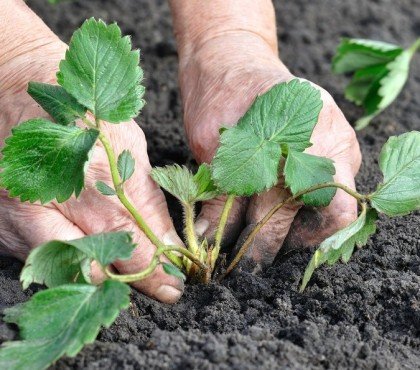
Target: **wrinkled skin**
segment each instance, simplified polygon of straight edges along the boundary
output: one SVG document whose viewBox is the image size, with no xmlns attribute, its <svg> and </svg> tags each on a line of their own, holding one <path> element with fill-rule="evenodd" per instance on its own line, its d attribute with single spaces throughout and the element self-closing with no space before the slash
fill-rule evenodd
<svg viewBox="0 0 420 370">
<path fill-rule="evenodd" d="M 180 78 L 185 114 L 186 133 L 192 150 L 198 162 L 210 162 L 218 144 L 218 128 L 222 125 L 233 125 L 246 111 L 255 97 L 275 84 L 293 78 L 270 47 L 253 34 L 241 33 L 222 35 L 207 42 L 192 55 L 182 55 L 180 62 Z M 122 273 L 134 272 L 146 267 L 155 248 L 140 231 L 124 208 L 112 197 L 103 197 L 93 186 L 98 179 L 110 184 L 110 177 L 104 149 L 97 144 L 86 178 L 86 189 L 78 199 L 73 198 L 62 204 L 53 203 L 46 205 L 21 203 L 16 199 L 10 199 L 5 191 L 0 192 L 0 243 L 2 251 L 24 260 L 31 248 L 52 239 L 75 239 L 91 233 L 120 230 L 134 231 L 134 240 L 141 246 L 134 252 L 133 260 L 115 263 L 114 268 Z M 300 205 L 292 204 L 279 211 L 258 235 L 248 255 L 260 264 L 271 263 L 287 236 L 289 245 L 314 245 L 355 218 L 357 210 L 355 201 L 339 190 L 330 206 L 315 213 L 298 213 Z M 26 83 L 31 80 L 54 83 L 59 60 L 63 58 L 66 46 L 49 35 L 29 52 L 21 54 L 13 60 L 14 69 L 3 74 L 3 86 L 8 88 L 0 91 L 0 145 L 10 133 L 11 127 L 27 119 L 46 115 L 26 93 Z M 126 192 L 156 234 L 167 244 L 181 244 L 174 230 L 162 192 L 149 177 L 150 165 L 147 155 L 145 138 L 141 129 L 132 121 L 119 125 L 105 124 L 104 128 L 117 153 L 129 148 L 136 160 L 135 174 L 127 183 Z M 335 161 L 337 173 L 335 180 L 352 187 L 360 164 L 360 152 L 354 132 L 329 94 L 321 89 L 324 106 L 312 137 L 313 147 L 307 149 L 309 153 L 327 156 Z M 227 229 L 228 241 L 233 242 L 241 233 L 246 235 L 251 227 L 260 220 L 272 205 L 290 194 L 280 185 L 270 191 L 247 200 L 238 199 L 234 205 Z M 159 268 L 151 277 L 133 285 L 139 290 L 161 301 L 171 303 L 178 300 L 183 290 L 182 282 L 166 274 Z M 199 234 L 212 237 L 224 200 L 216 199 L 204 205 L 196 226 Z M 103 278 L 98 268 L 93 265 L 92 276 L 96 280 Z"/>
<path fill-rule="evenodd" d="M 85 188 L 77 200 L 74 196 L 62 204 L 55 202 L 46 205 L 22 203 L 16 198 L 11 199 L 4 190 L 0 190 L 0 240 L 1 252 L 9 254 L 24 260 L 31 249 L 52 239 L 69 240 L 83 237 L 88 234 L 121 230 L 134 232 L 134 241 L 140 246 L 134 251 L 132 260 L 116 262 L 113 267 L 121 273 L 133 273 L 145 268 L 151 259 L 155 248 L 138 228 L 131 216 L 123 207 L 116 197 L 107 197 L 100 194 L 95 187 L 96 181 L 100 180 L 112 185 L 109 167 L 104 148 L 98 140 L 94 150 L 85 181 Z M 149 176 L 151 167 L 147 155 L 147 143 L 143 132 L 134 121 L 117 125 L 104 123 L 103 129 L 110 140 L 117 154 L 126 149 L 130 150 L 136 161 L 134 175 L 126 182 L 125 189 L 126 193 L 157 235 L 167 244 L 178 245 L 182 244 L 174 229 L 163 193 Z M 2 147 L 5 139 L 10 133 L 10 127 L 31 118 L 48 116 L 25 91 L 25 87 L 16 89 L 13 85 L 8 92 L 3 91 L 0 97 L 0 141 Z M 55 84 L 55 73 L 58 67 L 59 60 L 63 58 L 66 45 L 54 41 L 46 47 L 34 50 L 23 56 L 27 61 L 42 60 L 42 69 L 25 69 L 23 72 L 27 81 L 31 80 Z M 133 285 L 137 289 L 163 302 L 172 303 L 179 299 L 183 291 L 183 282 L 175 277 L 168 275 L 159 267 L 152 276 Z M 101 271 L 95 264 L 92 268 L 92 277 L 95 282 L 104 278 Z"/>
<path fill-rule="evenodd" d="M 218 145 L 218 131 L 221 125 L 234 125 L 246 111 L 257 95 L 266 91 L 275 84 L 295 78 L 284 66 L 270 46 L 261 38 L 251 33 L 238 32 L 212 39 L 205 43 L 198 52 L 187 56 L 180 62 L 180 80 L 185 112 L 184 120 L 191 149 L 199 162 L 210 162 Z M 290 204 L 278 211 L 263 228 L 248 251 L 248 256 L 257 262 L 257 269 L 272 262 L 285 241 L 289 248 L 300 246 L 314 246 L 355 219 L 357 215 L 357 201 L 339 189 L 329 207 L 318 210 L 303 208 L 298 203 Z M 354 178 L 360 166 L 361 156 L 355 133 L 330 95 L 317 85 L 321 92 L 323 107 L 311 139 L 313 146 L 307 149 L 307 153 L 328 157 L 334 161 L 336 170 L 334 180 L 354 189 Z M 249 200 L 237 199 L 227 226 L 228 233 L 226 242 L 231 243 L 240 235 L 239 240 L 243 240 L 258 221 L 262 219 L 272 206 L 290 196 L 289 191 L 283 188 L 281 179 L 279 185 L 270 191 L 254 196 Z M 225 199 L 221 198 L 204 203 L 196 225 L 197 232 L 210 238 L 214 233 Z"/>
</svg>

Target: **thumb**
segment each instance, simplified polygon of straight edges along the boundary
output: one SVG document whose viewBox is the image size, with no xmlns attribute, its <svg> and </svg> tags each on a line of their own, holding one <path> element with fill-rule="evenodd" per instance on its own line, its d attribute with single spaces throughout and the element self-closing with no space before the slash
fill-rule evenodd
<svg viewBox="0 0 420 370">
<path fill-rule="evenodd" d="M 246 266 L 255 272 L 259 271 L 263 267 L 271 264 L 274 260 L 278 252 L 281 248 L 295 216 L 301 206 L 296 203 L 287 203 L 272 216 L 255 237 L 240 264 L 244 267 Z M 238 252 L 243 243 L 259 221 L 261 221 L 274 205 L 287 199 L 290 195 L 289 191 L 283 188 L 283 184 L 278 184 L 276 187 L 264 193 L 255 196 L 251 199 L 247 214 L 247 225 L 240 237 L 234 251 L 234 255 Z"/>
<path fill-rule="evenodd" d="M 84 232 L 67 218 L 53 206 L 49 205 L 33 204 L 27 202 L 21 203 L 19 199 L 9 197 L 6 191 L 0 190 L 0 244 L 4 252 L 24 261 L 31 250 L 40 245 L 52 240 L 69 240 L 81 238 L 85 236 Z"/>
<path fill-rule="evenodd" d="M 98 193 L 96 189 L 88 187 L 77 200 L 71 199 L 65 203 L 55 205 L 73 222 L 87 234 L 117 231 L 129 231 L 133 233 L 133 240 L 137 247 L 134 251 L 130 260 L 116 261 L 113 265 L 120 274 L 129 274 L 136 273 L 144 269 L 150 264 L 156 248 L 140 229 L 129 213 L 117 200 L 110 197 L 98 199 Z M 163 243 L 171 245 L 182 245 L 182 242 L 176 233 L 168 211 L 163 193 L 153 182 L 147 180 L 143 183 L 145 187 L 142 196 L 132 200 L 135 207 L 142 211 L 142 215 L 151 229 Z M 184 286 L 183 281 L 164 272 L 162 266 L 158 266 L 152 274 L 145 279 L 131 284 L 134 288 L 151 297 L 166 303 L 173 303 L 179 300 L 183 292 Z M 161 262 L 169 262 L 165 257 L 161 255 Z"/>
<path fill-rule="evenodd" d="M 339 230 L 345 227 L 357 218 L 357 200 L 342 190 L 338 189 L 332 201 L 327 207 L 318 209 L 310 207 L 302 207 L 295 219 L 285 242 L 284 252 L 287 253 L 299 248 L 315 246 Z M 347 186 L 355 190 L 354 171 L 349 163 L 336 163 L 336 173 L 334 180 Z"/>
</svg>

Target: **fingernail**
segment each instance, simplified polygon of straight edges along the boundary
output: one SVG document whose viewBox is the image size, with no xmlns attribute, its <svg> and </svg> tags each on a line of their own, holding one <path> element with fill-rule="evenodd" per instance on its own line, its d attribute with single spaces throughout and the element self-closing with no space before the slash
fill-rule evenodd
<svg viewBox="0 0 420 370">
<path fill-rule="evenodd" d="M 197 234 L 197 235 L 201 237 L 207 230 L 208 229 L 210 224 L 208 220 L 204 219 L 199 219 L 195 224 L 195 230 Z"/>
<path fill-rule="evenodd" d="M 167 303 L 176 303 L 180 298 L 183 292 L 179 290 L 172 286 L 168 285 L 161 285 L 156 291 L 156 298 L 161 301 Z"/>
</svg>

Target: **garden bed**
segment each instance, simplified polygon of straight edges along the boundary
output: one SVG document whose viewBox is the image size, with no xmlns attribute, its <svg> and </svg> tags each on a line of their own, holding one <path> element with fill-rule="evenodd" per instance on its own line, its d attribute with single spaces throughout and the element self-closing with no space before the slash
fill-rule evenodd
<svg viewBox="0 0 420 370">
<path fill-rule="evenodd" d="M 310 257 L 311 251 L 304 251 L 279 259 L 274 266 L 262 274 L 254 276 L 242 271 L 231 276 L 220 285 L 187 286 L 184 296 L 178 304 L 172 306 L 160 304 L 136 292 L 132 293 L 132 306 L 120 316 L 110 329 L 102 331 L 97 341 L 87 347 L 74 359 L 66 358 L 59 361 L 53 369 L 232 369 L 319 368 L 414 369 L 420 364 L 420 251 L 419 228 L 420 214 L 416 214 L 391 220 L 381 217 L 377 233 L 362 250 L 358 251 L 347 265 L 339 264 L 333 267 L 323 267 L 316 271 L 306 291 L 302 295 L 297 291 L 302 274 Z M 152 165 L 193 163 L 184 138 L 177 78 L 177 55 L 166 1 L 148 0 L 83 0 L 52 7 L 44 0 L 31 0 L 29 5 L 66 41 L 83 20 L 92 16 L 118 22 L 125 34 L 132 34 L 134 45 L 143 49 L 147 104 L 139 120 L 147 136 Z M 340 36 L 363 37 L 382 40 L 408 46 L 420 35 L 420 10 L 414 0 L 391 2 L 387 0 L 340 2 L 330 0 L 277 2 L 277 17 L 282 58 L 294 73 L 312 80 L 331 92 L 351 123 L 360 116 L 361 111 L 343 99 L 343 87 L 347 78 L 331 75 L 330 61 Z M 381 147 L 389 136 L 419 128 L 420 57 L 413 61 L 411 76 L 406 88 L 396 102 L 368 128 L 358 134 L 364 158 L 357 184 L 361 192 L 372 191 L 381 178 L 376 161 Z M 33 291 L 22 292 L 18 279 L 21 263 L 9 258 L 0 258 L 0 307 L 4 308 L 25 300 Z M 0 323 L 0 341 L 12 339 L 16 336 L 15 328 Z M 172 214 L 178 219 L 179 210 L 173 198 L 168 198 Z"/>
</svg>

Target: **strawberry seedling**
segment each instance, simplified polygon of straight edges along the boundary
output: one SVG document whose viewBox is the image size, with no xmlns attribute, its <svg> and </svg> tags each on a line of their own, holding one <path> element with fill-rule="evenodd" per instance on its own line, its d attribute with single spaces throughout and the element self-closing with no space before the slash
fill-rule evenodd
<svg viewBox="0 0 420 370">
<path fill-rule="evenodd" d="M 37 118 L 22 123 L 13 129 L 2 151 L 0 181 L 11 197 L 18 197 L 23 201 L 47 203 L 53 200 L 63 202 L 83 191 L 85 173 L 89 165 L 89 159 L 97 141 L 104 147 L 108 160 L 112 183 L 96 182 L 97 190 L 104 196 L 117 197 L 156 248 L 150 264 L 142 270 L 126 276 L 112 273 L 110 266 L 114 261 L 129 259 L 135 247 L 129 232 L 115 232 L 92 235 L 69 241 L 50 241 L 31 251 L 21 274 L 22 286 L 26 288 L 32 283 L 44 284 L 49 289 L 36 293 L 28 302 L 5 310 L 5 321 L 18 324 L 21 340 L 6 343 L 0 351 L 0 367 L 10 369 L 44 369 L 63 355 L 74 356 L 87 344 L 94 341 L 101 327 L 111 325 L 120 311 L 128 306 L 130 289 L 127 284 L 146 278 L 161 264 L 165 272 L 184 280 L 186 275 L 191 281 L 207 282 L 214 278 L 227 220 L 235 197 L 261 193 L 275 186 L 282 175 L 291 194 L 288 199 L 275 205 L 249 235 L 224 273 L 229 273 L 248 249 L 254 237 L 273 214 L 289 202 L 295 201 L 316 207 L 326 207 L 340 188 L 357 199 L 360 206 L 360 214 L 356 221 L 324 241 L 315 253 L 305 272 L 301 289 L 306 286 L 314 270 L 322 264 L 349 260 L 356 246 L 363 246 L 374 231 L 378 212 L 391 216 L 406 214 L 420 207 L 420 133 L 415 131 L 390 138 L 380 154 L 380 166 L 385 179 L 373 193 L 364 195 L 332 180 L 335 170 L 332 160 L 305 153 L 322 107 L 320 92 L 308 83 L 297 80 L 279 84 L 257 98 L 235 127 L 221 129 L 219 148 L 211 164 L 202 164 L 194 175 L 189 169 L 177 165 L 152 169 L 151 177 L 182 203 L 185 219 L 185 247 L 165 244 L 154 234 L 125 192 L 124 187 L 135 171 L 135 160 L 129 151 L 114 152 L 113 145 L 102 128 L 102 121 L 118 124 L 137 116 L 143 105 L 142 71 L 139 66 L 139 52 L 131 50 L 130 38 L 122 37 L 119 26 L 89 19 L 75 32 L 57 75 L 58 86 L 32 82 L 27 91 L 50 115 L 55 122 Z M 225 194 L 226 200 L 213 244 L 198 237 L 194 229 L 196 203 L 214 198 Z M 89 273 L 91 261 L 96 261 L 109 278 L 99 286 L 91 285 Z M 160 260 L 164 254 L 171 260 L 171 265 Z"/>
<path fill-rule="evenodd" d="M 367 126 L 373 118 L 379 114 L 395 100 L 403 88 L 408 78 L 410 63 L 414 55 L 420 46 L 420 38 L 406 50 L 399 46 L 383 42 L 363 39 L 343 39 L 337 49 L 336 55 L 334 56 L 332 66 L 334 73 L 353 73 L 352 79 L 345 89 L 345 97 L 349 100 L 358 105 L 363 107 L 365 111 L 365 115 L 356 121 L 356 129 L 361 129 Z"/>
</svg>

